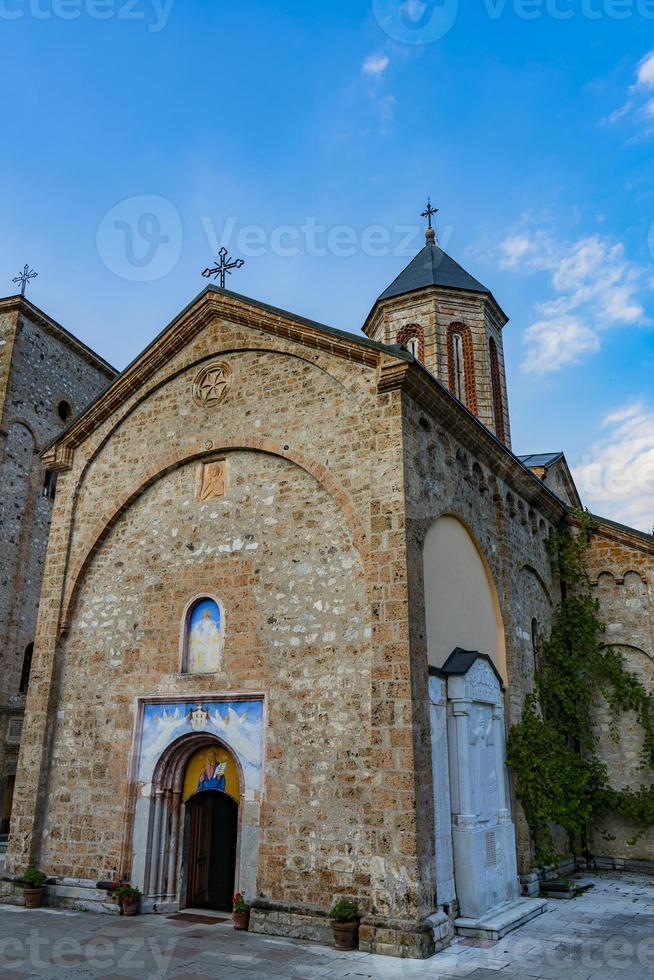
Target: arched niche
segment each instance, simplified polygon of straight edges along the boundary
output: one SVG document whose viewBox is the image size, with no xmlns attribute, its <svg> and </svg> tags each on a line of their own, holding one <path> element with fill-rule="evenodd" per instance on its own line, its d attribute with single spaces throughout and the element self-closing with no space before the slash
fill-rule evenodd
<svg viewBox="0 0 654 980">
<path fill-rule="evenodd" d="M 507 682 L 504 630 L 496 589 L 489 569 L 475 540 L 464 524 L 451 514 L 439 518 L 428 531 L 424 545 L 424 578 L 428 660 L 430 666 L 441 668 L 456 647 L 488 654 L 506 685 Z"/>
</svg>

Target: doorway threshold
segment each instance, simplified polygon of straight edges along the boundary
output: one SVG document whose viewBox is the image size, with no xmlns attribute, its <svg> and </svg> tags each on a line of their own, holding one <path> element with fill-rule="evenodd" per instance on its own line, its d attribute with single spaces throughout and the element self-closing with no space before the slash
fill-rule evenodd
<svg viewBox="0 0 654 980">
<path fill-rule="evenodd" d="M 187 908 L 182 911 L 168 915 L 166 918 L 180 923 L 213 925 L 231 922 L 231 917 L 228 913 L 207 909 L 197 909 Z"/>
</svg>

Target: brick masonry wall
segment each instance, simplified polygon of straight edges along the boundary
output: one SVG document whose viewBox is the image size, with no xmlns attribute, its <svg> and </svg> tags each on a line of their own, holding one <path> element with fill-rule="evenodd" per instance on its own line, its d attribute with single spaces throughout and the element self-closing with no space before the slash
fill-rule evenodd
<svg viewBox="0 0 654 980">
<path fill-rule="evenodd" d="M 110 373 L 75 350 L 65 336 L 45 327 L 21 311 L 18 304 L 10 311 L 0 313 L 3 358 L 2 403 L 0 433 L 1 502 L 0 539 L 0 638 L 0 816 L 2 812 L 7 776 L 15 772 L 18 754 L 16 727 L 20 725 L 26 699 L 19 689 L 25 649 L 34 639 L 38 607 L 52 508 L 51 501 L 43 497 L 44 468 L 39 458 L 40 451 L 66 427 L 57 412 L 58 403 L 65 398 L 75 413 L 85 407 L 108 383 Z"/>
</svg>

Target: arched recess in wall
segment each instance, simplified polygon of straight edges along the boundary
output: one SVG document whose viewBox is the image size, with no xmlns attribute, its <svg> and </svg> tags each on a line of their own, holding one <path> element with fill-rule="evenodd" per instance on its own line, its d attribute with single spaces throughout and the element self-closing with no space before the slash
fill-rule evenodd
<svg viewBox="0 0 654 980">
<path fill-rule="evenodd" d="M 495 425 L 495 431 L 498 438 L 503 442 L 505 441 L 504 409 L 498 351 L 496 343 L 492 336 L 489 340 L 489 349 L 493 410 Z"/>
<path fill-rule="evenodd" d="M 396 340 L 397 343 L 404 346 L 420 361 L 424 364 L 424 331 L 422 327 L 417 324 L 408 324 L 397 331 Z"/>
<path fill-rule="evenodd" d="M 425 539 L 423 557 L 428 659 L 430 666 L 441 667 L 456 647 L 487 654 L 491 658 L 506 685 L 507 681 L 504 629 L 497 593 L 490 570 L 475 539 L 462 521 L 450 514 L 439 518 L 430 528 Z"/>
<path fill-rule="evenodd" d="M 461 322 L 453 322 L 448 329 L 448 378 L 450 391 L 474 413 L 477 413 L 477 395 L 472 335 L 469 327 Z"/>
</svg>

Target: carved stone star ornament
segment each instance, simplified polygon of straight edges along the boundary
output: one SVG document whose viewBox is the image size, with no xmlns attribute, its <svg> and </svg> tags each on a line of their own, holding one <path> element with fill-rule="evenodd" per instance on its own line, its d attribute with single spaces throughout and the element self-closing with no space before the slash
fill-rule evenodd
<svg viewBox="0 0 654 980">
<path fill-rule="evenodd" d="M 208 406 L 213 406 L 218 404 L 224 399 L 232 380 L 231 370 L 228 365 L 220 362 L 215 362 L 202 369 L 195 378 L 193 389 L 193 396 L 197 404 Z"/>
</svg>

